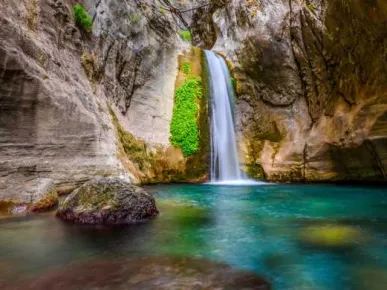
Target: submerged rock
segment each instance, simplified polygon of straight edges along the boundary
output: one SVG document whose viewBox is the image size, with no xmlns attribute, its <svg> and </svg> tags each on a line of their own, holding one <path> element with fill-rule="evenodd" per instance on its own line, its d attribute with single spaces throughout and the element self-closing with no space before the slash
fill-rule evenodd
<svg viewBox="0 0 387 290">
<path fill-rule="evenodd" d="M 64 220 L 82 224 L 129 224 L 152 218 L 158 214 L 154 197 L 141 188 L 133 185 L 119 178 L 100 178 L 89 181 L 69 195 L 65 200 L 60 203 L 57 216 Z"/>
<path fill-rule="evenodd" d="M 363 237 L 362 232 L 355 228 L 350 226 L 340 225 L 328 225 L 324 226 L 311 226 L 307 227 L 301 232 L 300 237 L 301 242 L 311 246 L 336 249 L 351 248 L 355 246 L 364 241 Z"/>
<path fill-rule="evenodd" d="M 73 264 L 64 268 L 48 272 L 39 278 L 30 280 L 20 285 L 13 285 L 10 287 L 5 287 L 2 289 L 127 289 L 187 289 L 255 289 L 266 290 L 271 289 L 269 283 L 262 278 L 251 273 L 236 270 L 225 264 L 199 259 L 183 258 L 151 257 L 149 258 L 126 259 L 116 260 L 98 261 L 79 263 Z"/>
</svg>

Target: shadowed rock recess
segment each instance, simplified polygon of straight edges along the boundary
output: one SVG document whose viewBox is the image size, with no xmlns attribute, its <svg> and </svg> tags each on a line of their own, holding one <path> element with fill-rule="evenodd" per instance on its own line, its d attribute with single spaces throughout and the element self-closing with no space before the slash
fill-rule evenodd
<svg viewBox="0 0 387 290">
<path fill-rule="evenodd" d="M 386 59 L 387 37 L 386 31 L 387 3 L 382 0 L 365 1 L 317 0 L 298 1 L 264 0 L 259 1 L 231 0 L 218 1 L 212 0 L 213 5 L 202 9 L 194 15 L 193 44 L 219 51 L 226 57 L 235 80 L 238 97 L 237 114 L 237 123 L 241 138 L 241 153 L 245 158 L 245 168 L 253 177 L 281 181 L 363 180 L 385 182 L 387 177 L 387 64 Z"/>
<path fill-rule="evenodd" d="M 74 188 L 95 177 L 123 176 L 135 183 L 204 181 L 208 171 L 209 141 L 206 97 L 198 101 L 200 145 L 198 152 L 188 158 L 170 143 L 170 125 L 173 113 L 175 90 L 181 77 L 181 60 L 187 58 L 202 77 L 203 92 L 207 92 L 205 67 L 201 67 L 200 53 L 191 51 L 189 44 L 182 41 L 172 15 L 158 6 L 156 0 L 139 1 L 89 0 L 81 1 L 93 23 L 92 33 L 77 25 L 72 10 L 74 0 L 0 1 L 0 200 L 31 204 L 45 194 L 43 184 L 53 182 L 58 190 Z M 256 0 L 210 0 L 212 4 L 186 14 L 191 27 L 193 45 L 214 50 L 226 57 L 237 91 L 236 119 L 240 149 L 244 169 L 251 177 L 276 181 L 326 181 L 353 180 L 385 182 L 387 178 L 387 33 L 386 29 L 387 3 L 383 0 L 358 1 L 352 0 Z M 187 3 L 189 8 L 204 2 Z"/>
</svg>

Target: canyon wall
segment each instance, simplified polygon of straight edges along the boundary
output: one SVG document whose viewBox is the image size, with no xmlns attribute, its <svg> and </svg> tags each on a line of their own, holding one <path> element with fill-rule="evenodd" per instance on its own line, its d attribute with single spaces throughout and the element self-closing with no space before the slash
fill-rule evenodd
<svg viewBox="0 0 387 290">
<path fill-rule="evenodd" d="M 52 183 L 61 190 L 67 191 L 94 177 L 107 176 L 121 176 L 134 182 L 159 182 L 202 181 L 207 178 L 209 142 L 206 72 L 200 51 L 193 49 L 178 36 L 178 27 L 172 16 L 153 0 L 140 1 L 86 0 L 82 2 L 93 22 L 93 31 L 89 32 L 76 25 L 72 8 L 77 1 L 68 0 L 1 1 L 0 9 L 0 199 L 30 202 L 39 198 Z M 327 0 L 323 1 L 271 0 L 212 0 L 210 5 L 188 13 L 187 21 L 192 24 L 193 45 L 215 50 L 225 57 L 230 68 L 238 97 L 236 118 L 244 169 L 254 178 L 278 181 L 319 181 L 348 180 L 385 181 L 387 161 L 387 92 L 386 32 L 387 5 L 383 0 L 361 1 Z M 170 124 L 173 114 L 175 89 L 184 77 L 182 62 L 188 62 L 195 68 L 195 77 L 202 77 L 204 98 L 198 100 L 200 144 L 197 154 L 188 158 L 170 144 Z M 194 1 L 186 6 L 191 8 L 204 2 Z"/>
<path fill-rule="evenodd" d="M 225 56 L 235 80 L 238 98 L 237 113 L 237 127 L 240 134 L 241 154 L 245 161 L 245 169 L 252 177 L 278 181 L 319 181 L 350 180 L 385 181 L 387 165 L 387 67 L 386 59 L 387 36 L 385 28 L 387 16 L 387 4 L 383 0 L 361 1 L 327 0 L 323 1 L 241 0 L 213 0 L 211 6 L 202 8 L 194 16 L 193 36 L 194 44 L 208 49 L 212 48 Z"/>
<path fill-rule="evenodd" d="M 105 176 L 121 176 L 138 183 L 145 175 L 130 157 L 121 158 L 119 149 L 120 144 L 113 115 L 118 117 L 123 128 L 135 141 L 144 142 L 143 151 L 152 151 L 151 146 L 156 145 L 167 147 L 169 143 L 169 125 L 173 108 L 174 88 L 178 67 L 178 54 L 185 47 L 179 39 L 171 15 L 157 8 L 154 1 L 134 1 L 126 2 L 107 0 L 82 2 L 93 21 L 93 32 L 88 32 L 76 25 L 72 9 L 76 1 L 64 0 L 23 0 L 19 1 L 1 1 L 0 9 L 0 199 L 28 202 L 38 199 L 52 181 L 62 190 L 68 190 L 94 177 Z"/>
</svg>

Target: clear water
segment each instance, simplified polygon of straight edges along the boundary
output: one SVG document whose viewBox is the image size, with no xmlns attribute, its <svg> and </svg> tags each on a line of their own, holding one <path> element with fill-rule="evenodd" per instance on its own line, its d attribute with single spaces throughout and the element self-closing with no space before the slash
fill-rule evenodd
<svg viewBox="0 0 387 290">
<path fill-rule="evenodd" d="M 241 180 L 242 176 L 240 168 L 237 150 L 235 128 L 233 114 L 233 110 L 234 94 L 231 82 L 231 77 L 224 59 L 212 51 L 205 51 L 208 65 L 211 101 L 211 177 L 211 181 L 220 181 Z"/>
<path fill-rule="evenodd" d="M 69 225 L 56 219 L 53 214 L 0 222 L 0 285 L 11 279 L 18 280 L 30 275 L 39 275 L 50 268 L 68 264 L 74 261 L 120 257 L 153 256 L 180 256 L 199 257 L 225 262 L 239 269 L 248 269 L 267 278 L 276 289 L 284 290 L 289 289 L 338 290 L 351 289 L 387 289 L 387 188 L 350 187 L 327 185 L 277 185 L 243 186 L 185 185 L 150 186 L 148 190 L 154 192 L 161 214 L 156 220 L 134 226 L 113 228 Z M 311 226 L 322 227 L 327 224 L 349 227 L 360 233 L 360 237 L 350 240 L 351 246 L 341 248 L 315 247 L 299 240 Z"/>
</svg>

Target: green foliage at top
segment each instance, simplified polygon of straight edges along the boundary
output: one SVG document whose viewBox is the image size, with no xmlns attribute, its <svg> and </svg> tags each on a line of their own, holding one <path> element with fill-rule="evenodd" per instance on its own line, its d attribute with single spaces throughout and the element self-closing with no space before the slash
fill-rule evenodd
<svg viewBox="0 0 387 290">
<path fill-rule="evenodd" d="M 77 24 L 77 26 L 87 32 L 91 32 L 92 30 L 93 25 L 92 20 L 89 16 L 86 10 L 82 5 L 83 4 L 78 3 L 73 6 L 73 12 L 76 24 Z"/>
<path fill-rule="evenodd" d="M 184 62 L 182 67 L 182 71 L 186 74 L 188 75 L 192 73 L 192 64 L 188 62 Z"/>
<path fill-rule="evenodd" d="M 171 134 L 170 140 L 173 145 L 182 149 L 184 156 L 188 156 L 197 152 L 199 147 L 199 133 L 197 121 L 198 107 L 196 103 L 196 99 L 200 99 L 202 95 L 202 82 L 200 77 L 194 77 L 192 76 L 187 79 L 184 82 L 176 91 L 175 96 L 175 104 L 170 128 Z"/>
<path fill-rule="evenodd" d="M 183 40 L 187 42 L 191 42 L 191 35 L 190 31 L 186 30 L 179 30 L 178 33 Z"/>
</svg>

